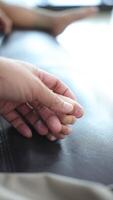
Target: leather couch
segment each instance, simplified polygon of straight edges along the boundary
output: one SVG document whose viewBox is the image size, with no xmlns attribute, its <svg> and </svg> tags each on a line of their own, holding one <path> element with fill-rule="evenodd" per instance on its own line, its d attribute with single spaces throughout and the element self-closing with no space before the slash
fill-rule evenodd
<svg viewBox="0 0 113 200">
<path fill-rule="evenodd" d="M 113 183 L 113 107 L 112 101 L 108 103 L 103 96 L 102 92 L 98 93 L 98 86 L 93 87 L 89 87 L 90 83 L 86 84 L 82 79 L 82 75 L 77 76 L 75 71 L 69 67 L 70 59 L 67 55 L 66 51 L 62 48 L 54 38 L 48 34 L 40 31 L 14 31 L 9 38 L 5 39 L 0 48 L 0 56 L 8 57 L 22 60 L 30 62 L 56 75 L 68 84 L 68 85 L 75 93 L 79 101 L 85 108 L 85 116 L 76 123 L 73 127 L 72 133 L 70 136 L 63 140 L 55 142 L 50 142 L 45 138 L 40 136 L 33 130 L 33 139 L 25 139 L 1 117 L 0 120 L 0 172 L 51 172 L 67 176 L 109 184 Z"/>
</svg>

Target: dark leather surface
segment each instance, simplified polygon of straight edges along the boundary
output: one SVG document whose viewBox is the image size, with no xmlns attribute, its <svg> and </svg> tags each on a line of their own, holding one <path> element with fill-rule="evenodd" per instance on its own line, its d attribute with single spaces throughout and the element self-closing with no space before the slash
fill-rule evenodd
<svg viewBox="0 0 113 200">
<path fill-rule="evenodd" d="M 69 63 L 68 57 L 65 51 L 59 46 L 54 38 L 45 33 L 31 31 L 27 32 L 15 31 L 5 43 L 0 48 L 0 55 L 13 58 L 25 60 L 37 64 L 44 69 L 55 74 L 67 83 L 76 94 L 80 103 L 85 107 L 85 115 L 83 119 L 77 121 L 77 122 L 73 127 L 72 134 L 64 140 L 52 143 L 41 137 L 33 131 L 33 139 L 26 139 L 21 136 L 1 118 L 0 123 L 0 172 L 44 172 L 46 171 L 82 179 L 97 181 L 107 184 L 113 183 L 113 107 L 112 102 L 108 104 L 103 95 L 102 92 L 98 93 L 98 88 L 91 88 L 86 86 L 83 80 L 79 86 L 80 82 L 78 76 L 76 80 L 76 73 L 71 71 L 72 69 L 68 67 Z M 73 73 L 73 77 L 71 77 Z"/>
</svg>

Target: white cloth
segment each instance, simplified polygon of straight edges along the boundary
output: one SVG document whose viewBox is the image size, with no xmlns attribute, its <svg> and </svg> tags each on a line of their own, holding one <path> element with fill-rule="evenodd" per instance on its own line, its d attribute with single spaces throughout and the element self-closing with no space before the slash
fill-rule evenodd
<svg viewBox="0 0 113 200">
<path fill-rule="evenodd" d="M 0 174 L 0 200 L 113 200 L 113 194 L 108 187 L 105 187 L 105 186 L 98 183 L 94 183 L 92 182 L 79 180 L 65 177 L 47 173 L 35 174 L 36 173 L 32 174 Z"/>
</svg>

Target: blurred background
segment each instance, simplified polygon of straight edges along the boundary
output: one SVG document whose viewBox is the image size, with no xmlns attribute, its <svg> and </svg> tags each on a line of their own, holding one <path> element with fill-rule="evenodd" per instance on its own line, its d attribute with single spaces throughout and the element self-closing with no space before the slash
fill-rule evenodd
<svg viewBox="0 0 113 200">
<path fill-rule="evenodd" d="M 84 6 L 99 5 L 105 5 L 109 6 L 113 5 L 113 0 L 61 0 L 63 1 L 59 0 L 26 0 L 28 1 L 24 0 L 17 1 L 18 4 L 24 3 L 30 5 L 36 5 L 36 4 L 40 5 L 44 5 L 59 6 Z M 6 0 L 7 2 L 11 2 L 16 3 L 16 0 Z"/>
</svg>

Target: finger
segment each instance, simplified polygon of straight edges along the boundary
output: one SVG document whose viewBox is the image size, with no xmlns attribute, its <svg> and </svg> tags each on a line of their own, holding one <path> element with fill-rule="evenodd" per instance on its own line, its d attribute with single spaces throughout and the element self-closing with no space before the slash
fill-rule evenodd
<svg viewBox="0 0 113 200">
<path fill-rule="evenodd" d="M 70 135 L 71 131 L 71 127 L 66 125 L 64 125 L 63 124 L 61 133 L 66 136 L 66 135 Z"/>
<path fill-rule="evenodd" d="M 36 94 L 38 100 L 49 108 L 54 111 L 57 111 L 65 114 L 69 114 L 69 113 L 73 112 L 73 107 L 70 101 L 65 101 L 65 99 L 60 96 L 56 95 L 58 94 L 62 94 L 62 96 L 69 96 L 73 97 L 73 93 L 71 96 L 71 91 L 62 83 L 53 76 L 52 76 L 47 73 L 40 70 L 39 69 L 39 74 L 37 70 L 35 70 L 35 75 L 37 72 L 37 75 L 42 82 L 39 81 L 38 88 L 38 95 L 37 93 L 37 89 L 35 92 L 35 97 L 36 99 Z M 77 113 L 77 115 L 80 115 L 80 117 L 82 116 L 83 112 L 80 105 L 76 101 L 76 111 L 80 113 Z M 45 86 L 46 85 L 50 88 L 48 88 Z M 53 90 L 50 90 L 51 89 Z"/>
<path fill-rule="evenodd" d="M 15 110 L 10 111 L 9 113 L 5 114 L 3 114 L 3 116 L 10 124 L 11 122 L 11 125 L 15 128 L 16 128 L 17 131 L 22 135 L 28 138 L 32 137 L 32 133 L 29 127 L 28 126 L 21 117 Z"/>
<path fill-rule="evenodd" d="M 37 111 L 40 115 L 43 120 L 49 129 L 53 134 L 54 135 L 60 134 L 58 133 L 61 131 L 62 127 L 61 123 L 58 118 L 56 114 L 52 111 L 50 110 L 46 107 L 40 104 L 40 106 L 38 103 L 38 106 L 36 101 L 35 101 L 31 103 L 33 104 L 32 105 Z"/>
<path fill-rule="evenodd" d="M 58 95 L 61 99 L 73 105 L 73 111 L 69 113 L 72 115 L 76 117 L 77 118 L 78 118 L 82 117 L 84 113 L 84 109 L 83 108 L 78 102 L 73 100 L 73 99 L 60 95 Z"/>
<path fill-rule="evenodd" d="M 69 89 L 67 85 L 66 85 L 61 81 L 55 77 L 55 76 L 48 73 L 44 71 L 39 69 L 38 72 L 36 69 L 35 71 L 35 75 L 39 77 L 42 82 L 50 89 L 57 93 L 71 98 L 75 100 L 76 98 L 73 92 Z"/>
<path fill-rule="evenodd" d="M 41 136 L 47 135 L 48 133 L 48 128 L 44 123 L 42 120 L 38 120 L 37 124 L 36 124 L 38 132 Z"/>
<path fill-rule="evenodd" d="M 63 139 L 70 134 L 71 130 L 70 128 L 66 126 L 62 126 L 62 132 L 60 132 L 60 134 L 56 136 L 55 136 L 52 134 L 51 133 L 47 134 L 46 138 L 47 137 L 50 141 L 55 141 L 61 139 Z"/>
<path fill-rule="evenodd" d="M 47 134 L 48 133 L 48 129 L 42 121 L 38 113 L 34 111 L 32 107 L 30 105 L 26 104 L 21 104 L 23 105 L 20 105 L 17 109 L 20 114 L 26 119 L 28 123 L 32 125 L 35 130 L 41 135 L 42 135 L 42 136 Z"/>
<path fill-rule="evenodd" d="M 4 115 L 11 112 L 12 110 L 16 110 L 14 109 L 20 104 L 16 102 L 4 101 L 5 100 L 1 101 L 0 102 L 0 114 L 3 115 Z"/>
<path fill-rule="evenodd" d="M 72 104 L 66 102 L 62 99 L 56 94 L 44 85 L 39 79 L 35 79 L 33 92 L 32 95 L 33 96 L 32 99 L 35 99 L 42 104 L 54 111 L 57 111 L 61 113 L 67 114 L 73 111 L 73 107 Z"/>
<path fill-rule="evenodd" d="M 61 132 L 66 135 L 68 135 L 70 131 L 69 127 L 65 126 L 62 125 L 60 120 L 59 119 L 55 114 L 55 113 L 48 109 L 48 108 L 38 104 L 38 107 L 36 103 L 35 105 L 36 102 L 35 101 L 33 105 L 33 102 L 32 105 L 36 110 L 37 108 L 37 110 L 41 117 L 47 125 L 51 133 L 51 135 L 55 136 L 58 140 L 59 139 L 61 138 L 60 134 L 61 136 Z M 62 120 L 65 120 L 66 123 L 66 119 L 64 119 L 63 118 L 63 116 L 62 119 Z M 72 118 L 76 118 L 73 116 L 72 116 L 70 117 Z M 70 121 L 72 124 L 72 120 L 74 119 L 71 119 Z M 69 118 L 68 121 L 69 123 Z"/>
<path fill-rule="evenodd" d="M 64 134 L 60 134 L 60 136 L 58 138 L 52 135 L 53 134 L 48 134 L 46 137 L 47 139 L 54 142 L 55 141 L 59 140 L 60 139 L 64 139 L 65 137 L 65 135 Z"/>
<path fill-rule="evenodd" d="M 58 116 L 60 120 L 61 123 L 65 125 L 72 124 L 74 124 L 76 121 L 76 117 L 72 115 L 59 115 L 58 113 Z"/>
<path fill-rule="evenodd" d="M 46 135 L 47 139 L 51 140 L 49 141 L 54 141 L 63 139 L 68 135 L 70 134 L 65 133 L 65 134 L 61 132 L 58 136 L 55 136 L 51 133 L 50 133 Z"/>
<path fill-rule="evenodd" d="M 60 134 L 59 137 L 56 137 L 51 134 L 48 134 L 46 137 L 48 140 L 53 141 L 53 142 L 58 140 L 66 138 L 65 137 L 65 135 L 64 134 Z"/>
<path fill-rule="evenodd" d="M 51 141 L 55 141 L 61 139 L 63 139 L 71 133 L 71 128 L 67 126 L 62 126 L 62 129 L 60 133 L 58 134 L 60 135 L 55 136 L 51 133 L 47 134 L 47 137 L 46 135 L 47 139 L 49 139 Z"/>
</svg>

